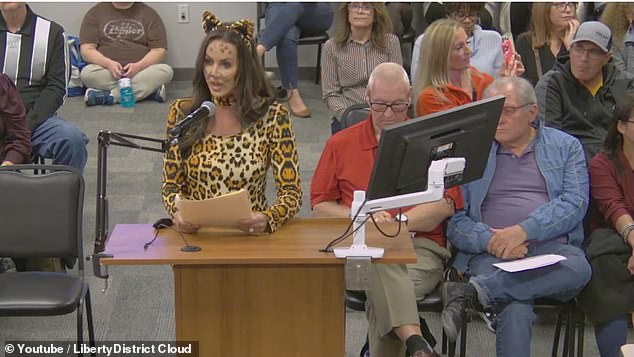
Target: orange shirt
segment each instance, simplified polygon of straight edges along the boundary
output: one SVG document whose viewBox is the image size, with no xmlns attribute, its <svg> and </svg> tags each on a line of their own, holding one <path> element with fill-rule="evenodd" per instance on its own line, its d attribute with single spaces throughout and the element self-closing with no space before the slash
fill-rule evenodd
<svg viewBox="0 0 634 357">
<path fill-rule="evenodd" d="M 419 95 L 417 99 L 417 115 L 421 116 L 445 110 L 469 103 L 473 101 L 482 99 L 483 92 L 493 80 L 491 76 L 483 72 L 478 71 L 475 67 L 470 67 L 473 89 L 477 97 L 472 100 L 470 97 L 473 93 L 466 93 L 463 89 L 449 83 L 446 88 L 440 89 L 445 98 L 441 98 L 433 87 L 426 87 Z"/>
<path fill-rule="evenodd" d="M 329 201 L 335 201 L 344 206 L 350 207 L 353 200 L 353 194 L 355 190 L 367 190 L 378 145 L 372 124 L 371 117 L 361 122 L 339 132 L 328 140 L 320 158 L 319 162 L 312 179 L 310 191 L 311 208 L 320 202 Z M 446 246 L 445 223 L 443 222 L 429 232 L 416 232 L 417 236 L 427 237 L 442 247 Z M 456 209 L 463 209 L 463 202 L 460 190 L 456 186 L 446 190 L 445 195 L 453 199 Z M 390 210 L 391 215 L 397 214 L 399 210 Z"/>
</svg>

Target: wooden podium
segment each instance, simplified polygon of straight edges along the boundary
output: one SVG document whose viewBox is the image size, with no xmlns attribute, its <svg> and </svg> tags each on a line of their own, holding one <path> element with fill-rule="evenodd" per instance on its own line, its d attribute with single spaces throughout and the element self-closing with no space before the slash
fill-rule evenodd
<svg viewBox="0 0 634 357">
<path fill-rule="evenodd" d="M 200 246 L 202 251 L 190 253 L 179 250 L 185 243 L 176 231 L 162 229 L 157 240 L 144 251 L 143 245 L 154 237 L 154 228 L 148 224 L 116 224 L 104 252 L 114 257 L 102 259 L 103 265 L 173 265 L 175 285 L 176 340 L 181 341 L 199 341 L 200 357 L 303 356 L 328 357 L 345 356 L 345 306 L 344 259 L 336 259 L 332 253 L 319 252 L 328 242 L 342 234 L 350 221 L 343 219 L 297 218 L 288 222 L 272 235 L 250 236 L 236 231 L 202 230 L 196 234 L 185 236 L 189 244 Z M 367 224 L 367 244 L 385 248 L 385 256 L 376 263 L 412 263 L 416 258 L 411 241 L 405 229 L 397 239 L 381 238 L 372 224 Z M 381 227 L 391 233 L 396 232 L 396 225 L 390 224 Z M 349 245 L 353 239 L 349 238 L 339 245 Z"/>
</svg>

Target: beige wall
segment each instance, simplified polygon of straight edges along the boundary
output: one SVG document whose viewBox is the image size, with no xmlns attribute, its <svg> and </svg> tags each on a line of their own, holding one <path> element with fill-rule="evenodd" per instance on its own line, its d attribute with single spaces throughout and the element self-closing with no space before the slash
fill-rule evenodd
<svg viewBox="0 0 634 357">
<path fill-rule="evenodd" d="M 168 39 L 168 51 L 166 62 L 175 68 L 193 68 L 200 43 L 204 37 L 201 25 L 201 15 L 204 10 L 211 10 L 222 20 L 234 20 L 240 18 L 247 18 L 255 20 L 256 14 L 256 2 L 240 2 L 230 3 L 226 2 L 210 3 L 184 2 L 163 2 L 159 3 L 145 2 L 158 12 L 166 27 Z M 47 2 L 48 3 L 31 3 L 30 5 L 34 12 L 57 22 L 64 27 L 68 34 L 78 36 L 83 15 L 92 7 L 94 3 Z M 300 46 L 299 67 L 314 67 L 316 62 L 316 46 Z M 190 21 L 186 24 L 178 24 L 177 4 L 189 4 Z M 266 67 L 276 66 L 274 50 L 267 53 Z"/>
</svg>

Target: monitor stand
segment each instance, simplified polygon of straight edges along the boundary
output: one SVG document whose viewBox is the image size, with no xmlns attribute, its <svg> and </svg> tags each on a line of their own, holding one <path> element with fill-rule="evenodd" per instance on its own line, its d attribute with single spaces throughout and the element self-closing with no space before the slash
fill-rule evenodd
<svg viewBox="0 0 634 357">
<path fill-rule="evenodd" d="M 445 177 L 454 177 L 462 174 L 465 167 L 465 158 L 444 158 L 446 159 L 432 161 L 428 171 L 428 181 L 427 190 L 419 192 L 365 201 L 365 191 L 355 191 L 351 210 L 352 214 L 359 213 L 353 218 L 353 244 L 347 248 L 334 248 L 334 253 L 337 258 L 358 257 L 382 258 L 384 252 L 384 248 L 368 247 L 365 243 L 365 224 L 367 216 L 371 213 L 386 210 L 410 206 L 437 201 L 443 198 L 445 185 L 444 183 Z"/>
</svg>

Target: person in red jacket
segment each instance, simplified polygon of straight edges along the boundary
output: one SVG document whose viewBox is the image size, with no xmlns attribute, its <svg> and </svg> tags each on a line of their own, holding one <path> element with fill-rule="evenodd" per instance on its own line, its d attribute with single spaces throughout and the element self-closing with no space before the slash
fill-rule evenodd
<svg viewBox="0 0 634 357">
<path fill-rule="evenodd" d="M 634 96 L 629 95 L 620 101 L 605 139 L 602 151 L 591 159 L 589 165 L 591 195 L 590 224 L 590 233 L 585 242 L 586 252 L 593 271 L 591 279 L 580 295 L 578 301 L 595 327 L 595 336 L 601 357 L 619 356 L 620 346 L 626 344 L 628 317 L 634 310 L 634 125 Z"/>
<path fill-rule="evenodd" d="M 19 94 L 14 84 L 9 77 L 4 74 L 0 74 L 0 163 L 2 166 L 6 165 L 19 164 L 30 161 L 31 151 L 31 133 L 27 126 L 26 115 L 26 111 Z"/>
<path fill-rule="evenodd" d="M 18 92 L 15 86 L 9 77 L 0 73 L 0 165 L 4 166 L 7 165 L 20 164 L 30 160 L 31 150 L 31 133 L 27 126 L 26 111 Z M 12 259 L 7 257 L 0 257 L 0 273 L 15 271 L 15 265 Z"/>
</svg>

